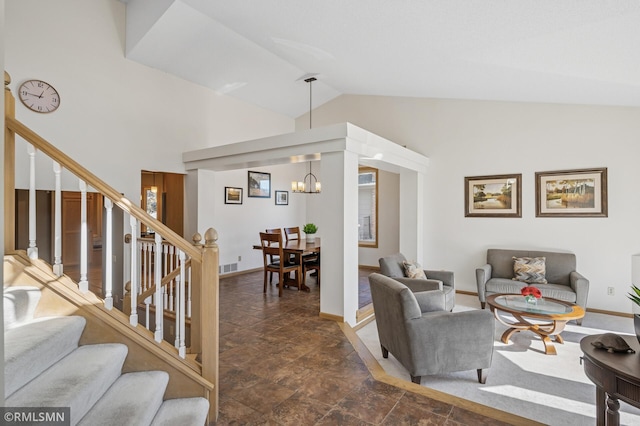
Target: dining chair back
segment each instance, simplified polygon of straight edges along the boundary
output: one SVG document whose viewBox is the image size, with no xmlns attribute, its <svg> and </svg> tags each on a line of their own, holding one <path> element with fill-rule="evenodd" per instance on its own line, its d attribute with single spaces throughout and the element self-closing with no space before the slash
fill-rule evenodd
<svg viewBox="0 0 640 426">
<path fill-rule="evenodd" d="M 284 255 L 283 242 L 281 233 L 274 233 L 260 232 L 260 236 L 263 255 L 264 269 L 264 283 L 263 292 L 266 292 L 267 284 L 267 273 L 278 273 L 279 277 L 278 288 L 280 298 L 282 295 L 286 276 L 291 272 L 295 272 L 295 283 L 299 290 L 301 289 L 302 269 L 302 264 L 299 256 L 292 258 Z M 277 255 L 278 261 L 272 261 Z"/>
<path fill-rule="evenodd" d="M 299 227 L 287 227 L 289 228 L 284 228 L 285 238 L 287 243 L 290 240 L 300 240 L 300 231 Z"/>
</svg>

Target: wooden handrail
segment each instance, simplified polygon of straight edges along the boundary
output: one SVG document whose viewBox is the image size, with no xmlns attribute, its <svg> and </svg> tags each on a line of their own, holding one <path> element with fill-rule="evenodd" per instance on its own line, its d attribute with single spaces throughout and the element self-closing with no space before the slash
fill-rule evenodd
<svg viewBox="0 0 640 426">
<path fill-rule="evenodd" d="M 95 189 L 110 200 L 124 211 L 158 232 L 170 243 L 179 248 L 189 256 L 193 258 L 199 259 L 201 255 L 199 251 L 180 236 L 164 224 L 150 216 L 147 212 L 133 203 L 99 178 L 19 121 L 13 117 L 5 116 L 5 123 L 6 127 L 20 136 L 39 150 L 43 152 Z"/>
</svg>

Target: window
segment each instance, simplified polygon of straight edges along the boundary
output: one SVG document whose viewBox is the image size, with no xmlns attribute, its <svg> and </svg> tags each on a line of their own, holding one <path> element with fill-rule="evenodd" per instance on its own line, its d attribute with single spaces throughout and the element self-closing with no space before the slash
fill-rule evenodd
<svg viewBox="0 0 640 426">
<path fill-rule="evenodd" d="M 365 167 L 360 167 L 358 181 L 358 218 L 359 246 L 364 247 L 377 247 L 378 243 L 377 239 L 378 229 L 377 213 L 378 209 L 378 190 L 377 186 L 378 170 L 373 168 Z"/>
</svg>

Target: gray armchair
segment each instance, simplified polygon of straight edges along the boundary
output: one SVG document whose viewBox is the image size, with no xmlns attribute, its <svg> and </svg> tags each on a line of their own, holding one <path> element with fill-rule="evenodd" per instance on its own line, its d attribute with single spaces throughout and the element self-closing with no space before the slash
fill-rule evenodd
<svg viewBox="0 0 640 426">
<path fill-rule="evenodd" d="M 415 292 L 434 290 L 439 290 L 443 292 L 445 296 L 445 310 L 450 311 L 455 307 L 455 296 L 454 275 L 452 271 L 436 270 L 424 270 L 427 279 L 421 279 L 409 278 L 405 276 L 403 262 L 407 260 L 404 255 L 400 253 L 396 253 L 379 259 L 380 273 L 388 277 L 390 277 L 402 283 Z"/>
<path fill-rule="evenodd" d="M 373 272 L 369 277 L 375 316 L 383 357 L 388 358 L 389 351 L 407 369 L 413 382 L 420 384 L 421 376 L 476 369 L 479 383 L 485 383 L 488 369 L 492 362 L 495 322 L 493 314 L 486 310 L 476 310 L 457 312 L 449 312 L 445 310 L 445 294 L 437 290 L 413 293 L 408 287 L 394 279 Z"/>
</svg>

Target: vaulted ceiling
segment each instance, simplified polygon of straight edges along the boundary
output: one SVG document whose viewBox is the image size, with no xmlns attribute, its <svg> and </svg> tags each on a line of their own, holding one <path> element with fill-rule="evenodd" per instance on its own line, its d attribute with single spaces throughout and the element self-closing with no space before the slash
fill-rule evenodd
<svg viewBox="0 0 640 426">
<path fill-rule="evenodd" d="M 303 81 L 306 76 L 317 74 L 312 90 L 314 108 L 342 94 L 349 94 L 609 105 L 640 106 L 640 0 L 229 0 L 121 0 L 127 4 L 126 54 L 128 58 L 267 109 L 295 118 L 309 110 L 309 85 Z"/>
</svg>

